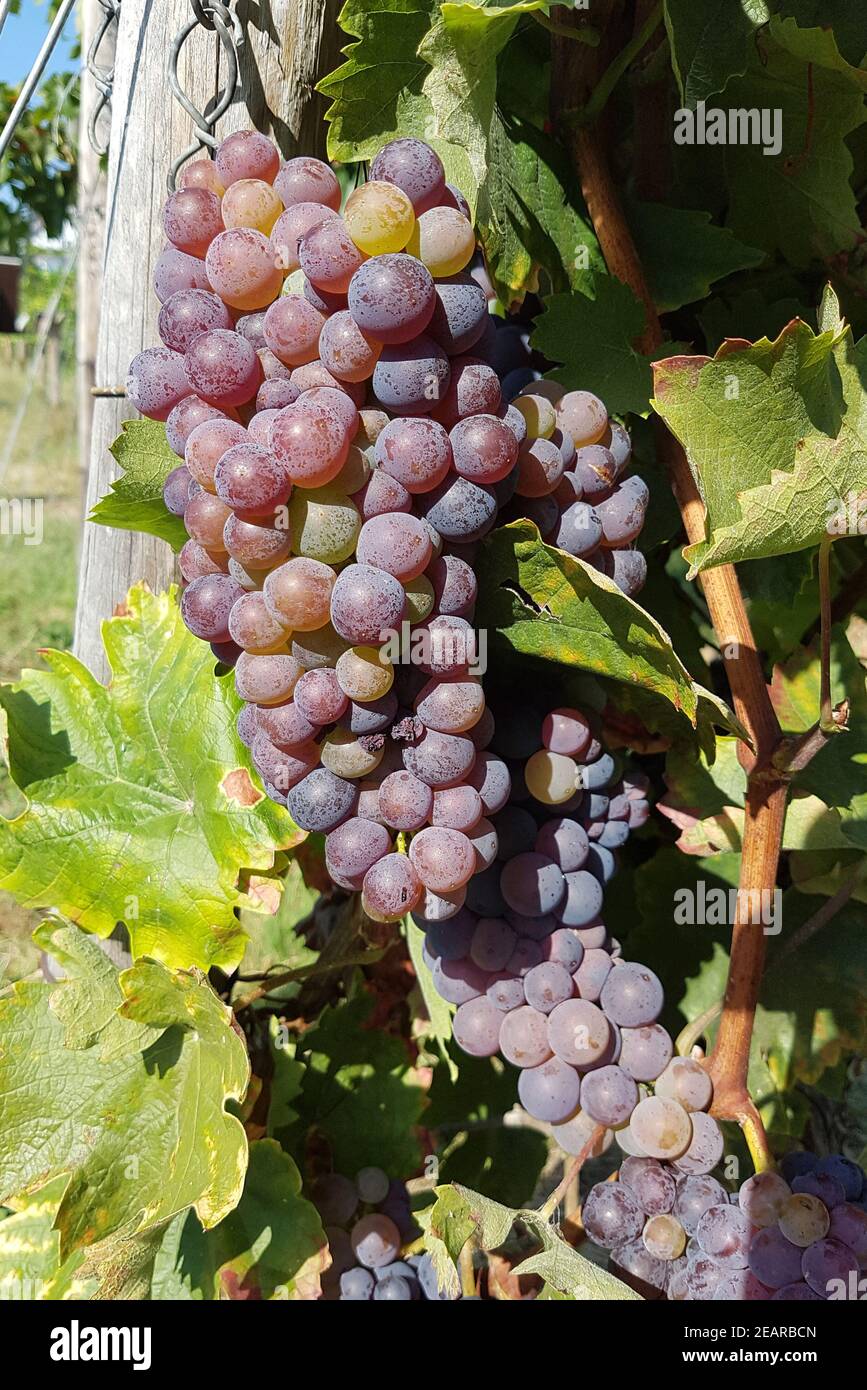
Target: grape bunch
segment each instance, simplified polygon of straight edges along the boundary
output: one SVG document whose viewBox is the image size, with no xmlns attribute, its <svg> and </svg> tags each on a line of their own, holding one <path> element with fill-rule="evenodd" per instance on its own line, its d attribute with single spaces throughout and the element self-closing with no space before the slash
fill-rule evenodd
<svg viewBox="0 0 867 1390">
<path fill-rule="evenodd" d="M 824 1158 L 798 1150 L 783 1157 L 779 1173 L 768 1169 L 749 1178 L 737 1192 L 730 1192 L 714 1176 L 683 1169 L 679 1162 L 662 1162 L 650 1157 L 628 1157 L 621 1166 L 618 1181 L 597 1184 L 587 1195 L 582 1214 L 585 1230 L 593 1241 L 610 1251 L 610 1268 L 644 1296 L 680 1301 L 817 1301 L 858 1299 L 860 1273 L 867 1268 L 867 1179 L 860 1166 L 838 1153 Z"/>
<path fill-rule="evenodd" d="M 506 405 L 490 357 L 497 338 L 485 288 L 469 270 L 476 243 L 462 194 L 447 185 L 439 156 L 419 140 L 394 140 L 373 161 L 370 180 L 350 194 L 340 215 L 341 191 L 331 168 L 316 159 L 281 160 L 268 138 L 248 130 L 228 137 L 210 160 L 189 164 L 163 215 L 168 243 L 155 269 L 163 346 L 142 352 L 131 364 L 127 392 L 142 413 L 165 422 L 167 441 L 184 460 L 165 482 L 165 501 L 184 520 L 189 538 L 180 554 L 183 620 L 229 665 L 244 703 L 237 728 L 269 796 L 287 806 L 299 827 L 325 833 L 327 866 L 337 885 L 361 892 L 369 915 L 390 922 L 415 909 L 445 916 L 480 866 L 487 816 L 504 804 L 487 746 L 494 730 L 478 675 L 474 547 L 513 496 L 520 507 L 557 487 L 578 445 L 624 437 L 594 396 L 560 393 L 556 409 L 541 395 Z"/>
<path fill-rule="evenodd" d="M 602 918 L 604 886 L 616 870 L 616 852 L 649 815 L 643 778 L 624 777 L 595 734 L 590 720 L 574 708 L 558 708 L 539 720 L 530 709 L 518 707 L 493 724 L 493 750 L 479 754 L 486 772 L 480 784 L 485 817 L 467 832 L 480 864 L 457 898 L 413 911 L 414 921 L 425 930 L 424 953 L 437 993 L 456 1008 L 452 1028 L 458 1045 L 472 1056 L 501 1055 L 519 1069 L 518 1096 L 527 1113 L 547 1124 L 565 1151 L 578 1154 L 598 1126 L 616 1131 L 623 1145 L 638 1143 L 629 1126 L 636 1122 L 644 1135 L 657 1109 L 666 1117 L 665 1136 L 653 1136 L 660 1158 L 689 1152 L 689 1162 L 714 1167 L 723 1150 L 716 1124 L 703 1115 L 693 1123 L 685 1106 L 697 1111 L 710 1103 L 710 1081 L 696 1064 L 673 1058 L 672 1039 L 658 1023 L 664 996 L 657 977 L 643 965 L 624 961 Z M 684 1067 L 700 1074 L 687 1083 Z M 651 1082 L 657 1082 L 655 1097 L 646 1093 Z"/>
<path fill-rule="evenodd" d="M 324 1301 L 448 1301 L 451 1295 L 439 1289 L 430 1255 L 416 1254 L 400 1259 L 401 1246 L 414 1242 L 420 1233 L 412 1214 L 409 1194 L 403 1181 L 391 1180 L 382 1169 L 370 1166 L 359 1171 L 354 1181 L 332 1172 L 315 1180 L 310 1195 L 321 1217 L 329 1244 L 331 1263 L 322 1280 Z"/>
</svg>

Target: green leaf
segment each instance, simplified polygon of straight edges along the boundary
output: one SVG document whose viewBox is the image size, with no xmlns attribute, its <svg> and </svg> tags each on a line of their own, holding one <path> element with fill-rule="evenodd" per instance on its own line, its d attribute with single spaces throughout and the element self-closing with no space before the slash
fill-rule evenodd
<svg viewBox="0 0 867 1390">
<path fill-rule="evenodd" d="M 324 1009 L 315 1027 L 302 1034 L 295 1057 L 306 1065 L 301 1089 L 291 1100 L 300 1118 L 290 1130 L 275 1131 L 283 1146 L 299 1154 L 311 1129 L 329 1145 L 334 1171 L 353 1173 L 365 1165 L 377 1165 L 394 1177 L 404 1177 L 419 1167 L 421 1152 L 414 1132 L 425 1102 L 404 1043 L 369 1025 L 372 1000 L 363 994 L 338 1006 Z"/>
<path fill-rule="evenodd" d="M 144 532 L 165 540 L 178 552 L 188 538 L 182 518 L 170 514 L 163 500 L 163 486 L 169 473 L 183 462 L 168 446 L 164 423 L 148 419 L 136 419 L 123 422 L 122 432 L 110 446 L 110 451 L 122 470 L 121 476 L 111 484 L 111 490 L 96 503 L 88 519 L 95 523 L 120 529 Z"/>
<path fill-rule="evenodd" d="M 507 304 L 535 286 L 539 264 L 545 267 L 556 290 L 583 289 L 590 293 L 598 273 L 604 273 L 604 263 L 566 158 L 555 142 L 518 114 L 502 112 L 498 108 L 493 112 L 489 133 L 487 177 L 480 191 L 477 221 L 479 239 L 484 250 L 486 263 L 502 301 Z"/>
<path fill-rule="evenodd" d="M 193 1212 L 178 1217 L 168 1229 L 156 1259 L 151 1296 L 161 1300 L 317 1299 L 321 1291 L 319 1277 L 329 1262 L 327 1242 L 317 1209 L 301 1195 L 301 1177 L 292 1159 L 270 1138 L 251 1143 L 243 1194 L 237 1206 L 215 1227 L 205 1232 Z"/>
<path fill-rule="evenodd" d="M 697 726 L 700 697 L 708 708 L 713 697 L 694 684 L 671 647 L 670 640 L 655 620 L 594 568 L 541 541 L 533 524 L 521 521 L 495 531 L 482 548 L 478 563 L 480 594 L 478 624 L 513 651 L 589 671 L 656 698 L 676 713 L 678 725 Z M 715 717 L 721 718 L 726 706 L 714 699 Z"/>
<path fill-rule="evenodd" d="M 84 1252 L 74 1250 L 63 1263 L 60 1258 L 60 1238 L 54 1222 L 67 1180 L 61 1177 L 16 1202 L 16 1210 L 0 1221 L 0 1302 L 16 1300 L 49 1301 L 68 1299 L 84 1300 L 90 1298 L 96 1289 L 96 1281 L 79 1275 Z"/>
<path fill-rule="evenodd" d="M 504 1243 L 516 1221 L 520 1221 L 541 1246 L 540 1251 L 513 1268 L 512 1274 L 538 1274 L 555 1289 L 580 1301 L 614 1300 L 641 1301 L 639 1296 L 612 1275 L 592 1264 L 563 1240 L 558 1231 L 537 1211 L 508 1208 L 460 1185 L 437 1187 L 437 1201 L 431 1214 L 430 1229 L 456 1263 L 467 1240 L 472 1236 L 483 1251 L 497 1250 Z"/>
<path fill-rule="evenodd" d="M 760 143 L 732 143 L 722 148 L 706 147 L 709 167 L 723 177 L 729 191 L 728 224 L 739 239 L 772 253 L 779 252 L 792 266 L 803 266 L 853 247 L 861 231 L 852 183 L 853 161 L 845 140 L 865 119 L 863 92 L 838 60 L 832 67 L 828 55 L 837 48 L 829 31 L 799 30 L 792 22 L 773 19 L 758 44 L 750 44 L 748 70 L 728 84 L 726 95 L 728 108 L 779 112 L 780 151 L 766 156 Z"/>
<path fill-rule="evenodd" d="M 697 103 L 724 91 L 730 79 L 745 72 L 748 58 L 748 50 L 757 26 L 766 22 L 769 12 L 762 0 L 673 0 L 665 0 L 664 16 L 670 44 L 672 64 L 684 106 L 694 110 Z"/>
<path fill-rule="evenodd" d="M 242 911 L 240 919 L 248 938 L 242 964 L 244 976 L 270 972 L 276 974 L 310 966 L 317 960 L 318 952 L 310 947 L 298 928 L 313 910 L 319 898 L 318 891 L 306 885 L 300 864 L 293 858 L 280 881 L 279 904 L 275 913 L 268 915 L 261 912 Z M 300 982 L 291 982 L 278 988 L 269 994 L 269 1000 L 288 1001 L 296 997 L 301 987 Z M 251 988 L 250 982 L 237 980 L 233 989 L 233 996 L 245 995 Z M 263 1007 L 269 1007 L 268 1001 L 256 1001 Z"/>
<path fill-rule="evenodd" d="M 452 1036 L 452 1008 L 437 992 L 434 986 L 431 973 L 423 954 L 424 933 L 409 916 L 404 921 L 407 945 L 427 1019 L 420 1019 L 414 1010 L 414 1026 L 423 1036 L 431 1039 L 445 1064 L 453 1084 L 458 1078 L 458 1067 L 447 1046 Z"/>
<path fill-rule="evenodd" d="M 755 268 L 766 258 L 764 252 L 741 242 L 727 229 L 714 225 L 709 213 L 655 203 L 643 203 L 629 198 L 625 206 L 629 223 L 646 276 L 653 301 L 660 312 L 666 312 L 705 299 L 713 283 L 740 270 Z"/>
<path fill-rule="evenodd" d="M 684 551 L 692 566 L 691 575 L 716 565 L 786 553 L 817 545 L 825 536 L 848 524 L 840 509 L 864 491 L 867 466 L 867 394 L 862 383 L 867 373 L 867 338 L 855 347 L 850 329 L 840 321 L 835 298 L 827 292 L 820 334 L 794 319 L 773 343 L 764 338 L 750 345 L 725 344 L 714 357 L 672 357 L 655 365 L 655 408 L 684 447 L 706 505 L 709 539 Z"/>
<path fill-rule="evenodd" d="M 106 980 L 95 978 L 92 1021 L 86 985 L 93 978 L 93 944 L 73 927 L 53 926 L 47 939 L 61 951 L 70 977 L 56 985 L 20 984 L 0 1004 L 0 1095 L 11 1109 L 0 1139 L 0 1198 L 33 1189 L 62 1173 L 69 1179 L 56 1217 L 61 1257 L 121 1232 L 128 1236 L 153 1229 L 192 1205 L 206 1228 L 216 1224 L 238 1203 L 243 1185 L 248 1149 L 242 1125 L 225 1107 L 242 1098 L 250 1078 L 246 1047 L 230 1013 L 200 975 L 173 974 L 155 962 L 142 961 L 116 977 L 116 1020 L 105 1023 Z M 83 1018 L 72 1047 L 62 1019 L 64 992 L 72 987 Z M 80 1040 L 126 1030 L 128 1045 L 105 1058 L 95 1044 Z"/>
<path fill-rule="evenodd" d="M 364 0 L 348 0 L 338 17 L 341 28 L 355 40 L 343 51 L 347 61 L 317 84 L 317 88 L 331 103 L 327 111 L 329 159 L 342 162 L 372 159 L 384 144 L 397 137 L 416 136 L 431 144 L 443 160 L 448 180 L 460 186 L 474 209 L 479 173 L 468 150 L 441 132 L 441 117 L 449 127 L 458 123 L 459 113 L 451 110 L 437 111 L 426 84 L 431 81 L 435 89 L 443 82 L 418 49 L 436 20 L 441 6 L 432 0 L 377 0 L 375 10 Z M 473 155 L 478 158 L 478 138 L 470 121 L 462 133 L 474 136 Z"/>
<path fill-rule="evenodd" d="M 532 338 L 532 346 L 551 360 L 563 364 L 546 375 L 568 388 L 591 391 L 602 399 L 612 414 L 647 412 L 652 385 L 652 358 L 637 352 L 631 344 L 641 335 L 645 325 L 645 310 L 629 287 L 611 275 L 594 275 L 588 293 L 556 294 L 546 298 L 542 315 L 537 319 Z"/>
<path fill-rule="evenodd" d="M 216 678 L 210 650 L 183 628 L 174 592 L 156 596 L 140 585 L 129 592 L 126 613 L 103 624 L 103 636 L 112 672 L 111 684 L 104 688 L 72 655 L 46 652 L 49 670 L 25 672 L 18 685 L 0 687 L 0 703 L 7 713 L 10 773 L 30 803 L 15 820 L 0 822 L 0 885 L 28 907 L 53 907 L 98 936 L 108 936 L 120 920 L 128 926 L 134 955 L 148 954 L 174 967 L 235 967 L 242 956 L 246 939 L 234 909 L 257 904 L 238 884 L 242 872 L 271 870 L 276 850 L 288 848 L 302 838 L 286 811 L 265 797 L 252 780 L 234 724 L 239 704 L 231 678 Z"/>
</svg>

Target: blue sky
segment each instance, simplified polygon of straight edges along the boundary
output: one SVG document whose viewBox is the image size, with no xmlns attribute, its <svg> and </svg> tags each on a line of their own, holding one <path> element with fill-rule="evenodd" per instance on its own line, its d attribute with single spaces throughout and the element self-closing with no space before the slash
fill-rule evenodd
<svg viewBox="0 0 867 1390">
<path fill-rule="evenodd" d="M 20 14 L 9 16 L 0 35 L 0 81 L 15 85 L 19 84 L 27 74 L 46 34 L 50 21 L 47 0 L 21 0 Z M 78 64 L 70 56 L 76 37 L 77 19 L 75 6 L 69 16 L 46 69 L 46 75 L 60 70 L 73 71 Z"/>
</svg>

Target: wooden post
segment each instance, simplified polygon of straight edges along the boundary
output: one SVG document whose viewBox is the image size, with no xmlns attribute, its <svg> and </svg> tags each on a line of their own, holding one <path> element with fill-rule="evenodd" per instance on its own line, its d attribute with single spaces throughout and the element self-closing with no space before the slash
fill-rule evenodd
<svg viewBox="0 0 867 1390">
<path fill-rule="evenodd" d="M 79 460 L 83 487 L 86 482 L 89 465 L 94 401 L 92 390 L 95 383 L 95 364 L 100 316 L 103 251 L 105 228 L 106 180 L 100 159 L 89 143 L 88 126 L 100 93 L 86 71 L 82 77 L 79 113 L 77 174 L 77 212 L 78 254 L 76 283 L 76 400 Z M 97 0 L 81 0 L 79 11 L 80 46 L 85 59 L 102 20 L 102 10 Z M 111 28 L 102 42 L 97 56 L 101 67 L 110 68 L 114 55 L 116 32 Z M 102 140 L 108 135 L 110 117 L 104 109 L 98 121 L 97 132 Z"/>
<path fill-rule="evenodd" d="M 107 185 L 101 315 L 95 369 L 97 390 L 122 385 L 132 356 L 157 341 L 156 322 L 159 306 L 152 288 L 152 268 L 162 245 L 161 210 L 166 194 L 165 180 L 172 156 L 192 141 L 192 121 L 170 94 L 166 68 L 173 39 L 193 14 L 187 0 L 124 0 L 119 21 Z M 312 90 L 316 80 L 336 64 L 340 41 L 337 0 L 264 0 L 260 5 L 241 8 L 246 34 L 239 93 L 217 130 L 218 136 L 251 125 L 273 134 L 284 154 L 321 153 L 324 141 L 323 102 Z M 108 674 L 99 629 L 136 580 L 145 579 L 155 591 L 165 588 L 174 575 L 174 561 L 167 544 L 151 537 L 85 523 L 81 550 L 74 650 L 101 680 Z M 95 395 L 85 516 L 107 489 L 117 470 L 108 449 L 123 420 L 134 414 L 124 399 Z M 216 34 L 199 28 L 185 44 L 178 74 L 186 92 L 201 111 L 219 88 L 226 67 Z"/>
</svg>

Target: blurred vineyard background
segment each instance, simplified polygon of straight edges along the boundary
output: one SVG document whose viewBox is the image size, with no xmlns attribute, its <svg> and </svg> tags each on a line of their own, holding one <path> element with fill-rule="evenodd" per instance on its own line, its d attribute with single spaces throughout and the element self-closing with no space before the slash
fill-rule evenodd
<svg viewBox="0 0 867 1390">
<path fill-rule="evenodd" d="M 76 367 L 78 94 L 81 57 L 77 9 L 67 22 L 42 81 L 0 163 L 0 301 L 0 512 L 26 499 L 42 500 L 40 543 L 27 543 L 11 523 L 0 527 L 3 578 L 0 587 L 0 681 L 16 680 L 22 668 L 41 664 L 40 648 L 71 645 L 76 588 L 76 560 L 82 523 L 83 472 L 79 456 Z M 0 43 L 0 128 L 4 127 L 25 76 L 57 10 L 57 1 L 19 0 L 11 5 Z M 3 966 L 15 977 L 33 950 L 29 937 L 36 918 L 0 892 L 0 929 L 5 937 Z M 17 812 L 23 800 L 0 765 L 0 812 L 6 816 Z"/>
</svg>

